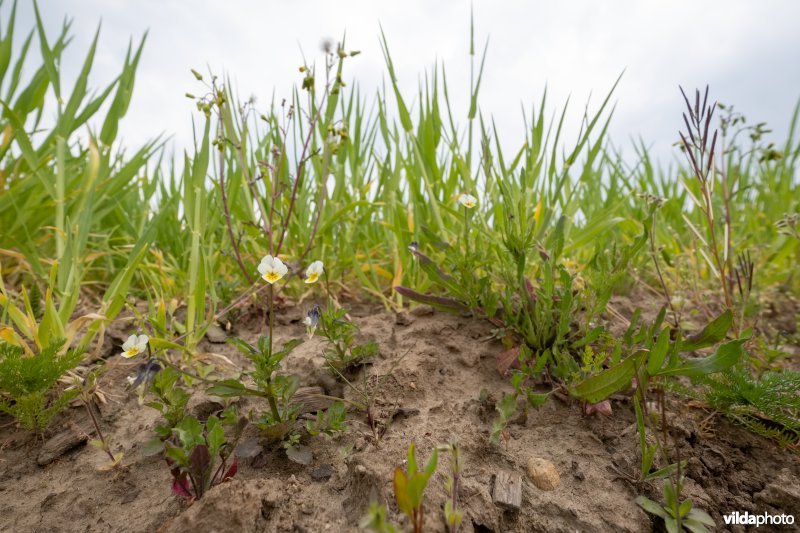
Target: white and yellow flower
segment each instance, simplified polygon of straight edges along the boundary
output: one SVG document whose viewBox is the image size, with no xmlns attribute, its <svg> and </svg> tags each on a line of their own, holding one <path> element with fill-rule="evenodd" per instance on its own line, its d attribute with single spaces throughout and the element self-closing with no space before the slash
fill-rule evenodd
<svg viewBox="0 0 800 533">
<path fill-rule="evenodd" d="M 305 283 L 307 284 L 311 284 L 315 283 L 323 272 L 324 268 L 323 262 L 318 260 L 311 263 L 306 270 L 305 275 L 306 276 Z"/>
<path fill-rule="evenodd" d="M 463 193 L 459 196 L 458 200 L 461 205 L 468 209 L 474 208 L 477 204 L 477 198 L 467 193 Z"/>
<path fill-rule="evenodd" d="M 258 267 L 258 271 L 263 279 L 269 283 L 272 284 L 279 280 L 287 274 L 288 269 L 284 263 L 278 258 L 267 254 L 261 261 Z"/>
<path fill-rule="evenodd" d="M 149 340 L 148 335 L 140 335 L 132 334 L 125 342 L 122 346 L 123 352 L 121 355 L 126 358 L 131 358 L 146 351 Z"/>
</svg>

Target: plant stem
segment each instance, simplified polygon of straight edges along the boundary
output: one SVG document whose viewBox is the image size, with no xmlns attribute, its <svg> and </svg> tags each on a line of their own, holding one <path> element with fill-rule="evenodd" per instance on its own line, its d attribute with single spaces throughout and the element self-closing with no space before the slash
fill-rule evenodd
<svg viewBox="0 0 800 533">
<path fill-rule="evenodd" d="M 222 204 L 229 236 L 233 249 L 235 258 L 239 267 L 248 283 L 252 284 L 253 280 L 243 263 L 241 256 L 238 242 L 234 234 L 231 219 L 225 183 L 224 170 L 224 149 L 218 150 L 219 162 L 219 184 Z"/>
<path fill-rule="evenodd" d="M 674 325 L 677 330 L 679 326 L 679 317 L 672 303 L 672 299 L 665 281 L 658 261 L 655 238 L 656 211 L 654 208 L 652 216 L 650 232 L 650 249 L 652 258 L 656 269 L 657 275 L 661 284 L 667 304 L 672 312 Z"/>
<path fill-rule="evenodd" d="M 108 455 L 113 462 L 116 460 L 113 454 L 110 450 L 106 440 L 101 430 L 98 422 L 89 401 L 82 397 L 82 402 L 85 408 L 91 419 L 96 431 L 99 438 L 103 446 L 102 448 Z"/>
<path fill-rule="evenodd" d="M 465 230 L 464 234 L 465 240 L 466 258 L 469 262 L 470 249 L 469 251 L 469 223 L 468 210 L 465 206 L 464 208 Z"/>
<path fill-rule="evenodd" d="M 272 358 L 273 348 L 274 311 L 274 288 L 272 284 L 270 284 L 269 293 L 269 315 L 268 319 L 269 323 L 269 357 Z M 281 419 L 272 385 L 271 376 L 267 380 L 267 388 L 268 400 L 274 419 L 280 424 Z"/>
</svg>

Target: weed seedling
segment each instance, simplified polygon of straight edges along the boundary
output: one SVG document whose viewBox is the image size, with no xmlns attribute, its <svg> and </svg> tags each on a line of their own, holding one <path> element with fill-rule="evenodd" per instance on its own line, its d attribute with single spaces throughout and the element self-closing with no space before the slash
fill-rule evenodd
<svg viewBox="0 0 800 533">
<path fill-rule="evenodd" d="M 327 362 L 336 373 L 343 373 L 354 367 L 363 363 L 377 354 L 379 349 L 376 342 L 356 343 L 356 337 L 358 330 L 358 326 L 346 318 L 346 311 L 342 309 L 337 309 L 330 303 L 321 314 L 317 307 L 313 308 L 306 318 L 308 328 L 315 322 L 319 325 L 319 333 L 329 342 L 323 355 Z"/>
<path fill-rule="evenodd" d="M 670 479 L 665 479 L 663 483 L 663 493 L 664 503 L 660 504 L 643 496 L 636 497 L 636 503 L 649 513 L 659 517 L 663 520 L 666 531 L 670 533 L 680 533 L 685 530 L 694 533 L 705 533 L 716 526 L 714 520 L 704 511 L 694 508 L 690 499 L 680 501 L 680 494 L 682 486 L 682 478 L 676 486 Z"/>
<path fill-rule="evenodd" d="M 82 378 L 76 374 L 72 375 L 71 380 L 74 388 L 80 391 L 78 397 L 80 400 L 91 420 L 96 432 L 97 438 L 90 441 L 89 444 L 107 454 L 111 462 L 100 469 L 102 470 L 110 470 L 120 466 L 123 456 L 123 452 L 112 453 L 112 443 L 109 437 L 105 436 L 101 429 L 99 422 L 95 413 L 95 398 L 104 398 L 99 391 L 98 378 L 102 369 L 99 368 L 89 372 L 85 378 Z"/>
<path fill-rule="evenodd" d="M 445 523 L 449 533 L 458 533 L 459 528 L 463 518 L 463 513 L 458 508 L 458 499 L 460 478 L 463 470 L 463 464 L 459 446 L 456 442 L 452 443 L 443 447 L 442 451 L 449 454 L 449 471 L 445 483 L 445 489 L 447 493 L 447 499 L 444 506 L 444 513 Z"/>
<path fill-rule="evenodd" d="M 325 437 L 332 438 L 346 432 L 348 428 L 345 422 L 346 416 L 346 409 L 343 401 L 335 401 L 324 411 L 317 411 L 315 419 L 306 421 L 306 429 L 310 436 L 324 435 Z"/>
<path fill-rule="evenodd" d="M 43 434 L 54 417 L 81 392 L 77 389 L 66 390 L 60 393 L 53 391 L 61 378 L 80 363 L 83 353 L 79 350 L 69 350 L 61 354 L 65 341 L 61 339 L 54 339 L 44 349 L 32 356 L 26 356 L 22 347 L 15 346 L 6 342 L 0 342 L 0 410 L 14 417 L 25 429 Z"/>
<path fill-rule="evenodd" d="M 221 419 L 212 414 L 204 424 L 188 414 L 173 430 L 173 435 L 165 444 L 164 454 L 173 476 L 172 491 L 189 500 L 199 499 L 212 487 L 234 476 L 239 468 L 234 451 L 247 422 L 246 418 L 238 416 L 235 410 L 232 406 L 224 412 Z M 225 435 L 227 427 L 230 435 Z"/>
<path fill-rule="evenodd" d="M 294 339 L 287 342 L 282 349 L 273 351 L 271 337 L 261 336 L 256 347 L 239 338 L 231 338 L 227 340 L 254 363 L 254 369 L 249 374 L 255 383 L 255 388 L 248 388 L 236 379 L 222 380 L 208 390 L 209 394 L 221 397 L 257 396 L 267 399 L 269 410 L 261 414 L 255 424 L 273 438 L 280 441 L 287 435 L 301 407 L 292 402 L 292 398 L 299 385 L 298 377 L 279 374 L 280 364 L 302 340 Z"/>
<path fill-rule="evenodd" d="M 186 415 L 186 408 L 191 395 L 179 385 L 180 375 L 175 369 L 168 367 L 159 371 L 157 362 L 149 361 L 139 366 L 136 379 L 131 383 L 136 386 L 145 386 L 149 379 L 152 383 L 150 390 L 156 399 L 144 404 L 160 412 L 164 420 L 162 424 L 156 425 L 155 431 L 162 442 L 172 435 L 172 431 L 183 419 Z"/>
<path fill-rule="evenodd" d="M 435 448 L 423 471 L 417 471 L 414 443 L 409 446 L 407 457 L 407 468 L 405 472 L 398 466 L 394 471 L 394 491 L 397 504 L 401 511 L 407 515 L 411 521 L 414 533 L 422 533 L 424 521 L 424 492 L 430 478 L 436 469 L 438 456 L 437 450 Z"/>
<path fill-rule="evenodd" d="M 386 516 L 386 507 L 375 502 L 372 502 L 367 513 L 362 519 L 359 524 L 359 527 L 373 533 L 399 533 L 397 527 L 390 522 L 388 520 Z"/>
</svg>

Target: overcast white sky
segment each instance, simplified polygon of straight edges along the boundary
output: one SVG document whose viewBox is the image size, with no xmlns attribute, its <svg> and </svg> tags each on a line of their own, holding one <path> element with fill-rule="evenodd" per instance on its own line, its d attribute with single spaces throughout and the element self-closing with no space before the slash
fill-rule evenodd
<svg viewBox="0 0 800 533">
<path fill-rule="evenodd" d="M 642 136 L 664 163 L 672 157 L 671 145 L 681 124 L 682 101 L 678 89 L 711 85 L 712 96 L 723 102 L 732 103 L 752 121 L 767 121 L 774 130 L 773 139 L 782 141 L 800 94 L 800 2 L 793 0 L 675 0 L 660 2 L 641 0 L 502 1 L 474 0 L 476 42 L 481 48 L 487 36 L 490 40 L 481 100 L 482 113 L 494 116 L 506 144 L 517 145 L 523 135 L 520 104 L 538 103 L 546 84 L 551 104 L 561 104 L 571 93 L 576 120 L 591 92 L 597 104 L 623 69 L 627 69 L 615 97 L 617 108 L 611 131 L 613 141 L 629 151 L 631 137 Z M 127 144 L 139 144 L 162 131 L 172 135 L 177 149 L 190 145 L 192 104 L 183 93 L 199 89 L 188 69 L 206 70 L 206 64 L 233 77 L 243 96 L 254 94 L 265 107 L 274 93 L 279 98 L 290 94 L 292 83 L 298 83 L 302 49 L 308 59 L 320 58 L 319 45 L 324 38 L 337 39 L 347 30 L 347 48 L 363 51 L 348 63 L 346 80 L 356 79 L 364 91 L 372 93 L 386 75 L 378 40 L 380 23 L 384 27 L 404 94 L 414 96 L 419 78 L 437 59 L 445 63 L 456 113 L 465 118 L 468 99 L 470 2 L 456 0 L 384 2 L 365 0 L 334 1 L 178 0 L 40 0 L 39 5 L 52 40 L 65 16 L 73 17 L 74 40 L 62 59 L 67 78 L 78 69 L 100 18 L 103 24 L 93 79 L 96 88 L 110 81 L 118 71 L 131 35 L 136 39 L 150 29 L 130 110 L 120 130 Z M 21 0 L 17 34 L 34 23 L 32 3 Z M 4 19 L 10 7 L 7 1 L 2 10 Z"/>
</svg>

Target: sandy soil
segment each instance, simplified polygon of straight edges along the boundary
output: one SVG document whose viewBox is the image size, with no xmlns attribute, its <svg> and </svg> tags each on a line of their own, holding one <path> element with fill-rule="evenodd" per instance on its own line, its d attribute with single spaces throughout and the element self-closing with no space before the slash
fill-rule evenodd
<svg viewBox="0 0 800 533">
<path fill-rule="evenodd" d="M 117 357 L 114 346 L 127 331 L 123 323 L 111 331 L 107 352 L 110 368 L 103 380 L 110 401 L 101 407 L 103 429 L 125 453 L 123 471 L 98 472 L 108 458 L 95 448 L 80 444 L 43 467 L 38 465 L 44 441 L 15 428 L 10 418 L 0 416 L 0 532 L 144 531 L 199 532 L 245 531 L 354 532 L 371 500 L 387 504 L 392 521 L 406 525 L 393 500 L 392 471 L 403 462 L 409 442 L 416 442 L 419 460 L 426 460 L 434 446 L 456 439 L 463 451 L 464 471 L 460 497 L 465 532 L 651 531 L 654 523 L 633 501 L 639 493 L 658 499 L 658 486 L 632 484 L 624 475 L 637 472 L 638 442 L 631 403 L 622 396 L 612 402 L 613 416 L 583 416 L 580 404 L 555 399 L 511 423 L 506 441 L 494 446 L 488 440 L 494 414 L 493 403 L 512 387 L 496 370 L 496 359 L 504 347 L 490 337 L 491 325 L 468 318 L 422 312 L 397 314 L 366 307 L 352 313 L 364 337 L 380 342 L 380 356 L 361 372 L 384 374 L 397 365 L 379 392 L 375 406 L 384 432 L 377 440 L 359 411 L 347 415 L 351 431 L 335 440 L 303 438 L 314 454 L 308 466 L 292 463 L 281 449 L 268 447 L 256 457 L 242 461 L 237 476 L 190 506 L 170 491 L 171 478 L 163 458 L 145 455 L 143 448 L 160 416 L 155 410 L 138 405 L 135 394 L 125 390 L 125 378 L 136 365 Z M 725 530 L 721 515 L 732 511 L 800 514 L 800 465 L 796 455 L 727 422 L 682 402 L 673 401 L 669 406 L 683 458 L 689 458 L 686 493 Z M 321 386 L 328 394 L 353 396 L 325 371 L 321 354 L 325 340 L 315 338 L 298 347 L 288 360 L 287 371 L 300 375 L 303 386 Z M 426 494 L 426 531 L 443 531 L 445 457 Z M 522 477 L 522 504 L 519 510 L 504 508 L 493 501 L 493 483 L 500 471 Z M 560 485 L 550 492 L 536 488 L 525 467 L 532 456 L 552 462 L 560 476 Z M 72 408 L 59 418 L 46 438 L 68 434 L 80 436 L 94 432 L 82 409 Z M 280 310 L 276 339 L 304 336 L 302 305 Z M 237 335 L 253 340 L 263 328 L 263 316 L 251 313 L 234 321 Z M 244 363 L 229 345 L 204 342 L 200 348 L 208 354 L 223 354 L 237 364 Z M 221 407 L 198 390 L 190 405 L 193 412 L 207 414 Z M 257 436 L 249 426 L 247 436 Z"/>
</svg>

